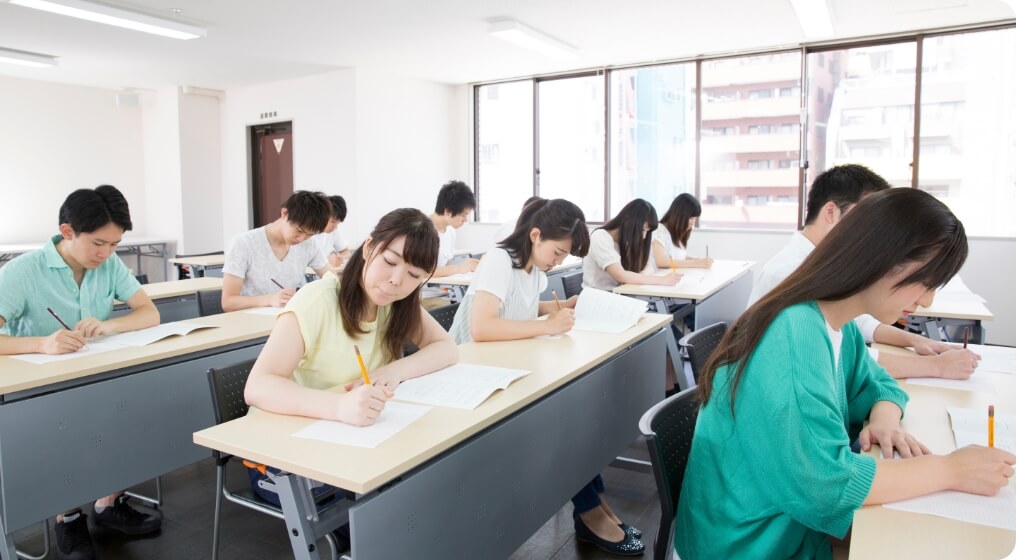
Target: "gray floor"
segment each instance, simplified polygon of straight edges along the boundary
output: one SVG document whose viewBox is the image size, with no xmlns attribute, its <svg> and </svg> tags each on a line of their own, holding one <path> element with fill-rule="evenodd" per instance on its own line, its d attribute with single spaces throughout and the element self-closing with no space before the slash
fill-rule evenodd
<svg viewBox="0 0 1016 560">
<path fill-rule="evenodd" d="M 164 497 L 162 532 L 150 537 L 132 538 L 97 530 L 92 532 L 100 560 L 134 560 L 207 559 L 211 557 L 211 526 L 214 506 L 215 468 L 210 459 L 169 473 L 162 478 Z M 227 502 L 223 507 L 220 559 L 284 560 L 292 557 L 283 522 Z M 660 514 L 652 473 L 638 473 L 609 467 L 603 472 L 609 503 L 623 520 L 643 530 L 649 558 Z M 513 560 L 556 560 L 616 558 L 575 539 L 569 502 L 512 555 Z M 40 530 L 37 526 L 20 532 L 15 536 L 18 547 L 36 555 L 40 551 L 42 542 Z M 246 473 L 242 466 L 234 464 L 229 473 L 230 487 L 246 484 Z M 633 443 L 626 454 L 632 457 L 645 459 L 647 455 L 644 442 Z M 154 492 L 154 484 L 141 486 L 143 492 Z M 318 545 L 327 552 L 327 547 L 322 540 Z M 57 558 L 53 550 L 49 558 Z"/>
</svg>

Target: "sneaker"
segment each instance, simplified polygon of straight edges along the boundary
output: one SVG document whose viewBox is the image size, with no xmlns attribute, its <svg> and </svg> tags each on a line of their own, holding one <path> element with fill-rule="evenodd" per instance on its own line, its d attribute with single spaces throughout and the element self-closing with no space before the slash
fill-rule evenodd
<svg viewBox="0 0 1016 560">
<path fill-rule="evenodd" d="M 93 503 L 93 517 L 96 525 L 102 527 L 115 530 L 128 535 L 142 535 L 154 532 L 161 528 L 161 518 L 137 510 L 128 505 L 128 495 L 122 495 L 115 500 L 113 507 L 107 507 L 101 512 L 97 512 Z"/>
<path fill-rule="evenodd" d="M 87 523 L 87 516 L 81 512 L 78 518 L 69 522 L 57 522 L 54 527 L 56 540 L 57 557 L 61 560 L 94 560 L 95 554 Z"/>
</svg>

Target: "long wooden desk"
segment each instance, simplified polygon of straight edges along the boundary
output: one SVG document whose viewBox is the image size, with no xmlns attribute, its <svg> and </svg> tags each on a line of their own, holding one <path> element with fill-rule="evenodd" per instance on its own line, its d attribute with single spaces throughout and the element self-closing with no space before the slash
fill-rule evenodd
<svg viewBox="0 0 1016 560">
<path fill-rule="evenodd" d="M 137 260 L 135 274 L 141 274 L 141 257 L 153 257 L 162 259 L 163 263 L 162 269 L 164 274 L 164 279 L 169 279 L 168 245 L 172 240 L 160 238 L 126 236 L 117 247 L 117 253 L 134 255 Z M 0 266 L 20 254 L 29 252 L 43 246 L 44 242 L 36 243 L 10 244 L 0 245 Z"/>
<path fill-rule="evenodd" d="M 850 546 L 850 558 L 866 560 L 874 559 L 929 558 L 995 559 L 1004 558 L 1012 552 L 1016 543 L 1016 532 L 973 524 L 927 515 L 892 510 L 879 506 L 866 506 L 855 513 Z M 1016 411 L 1016 375 L 985 372 L 974 374 L 990 379 L 998 391 L 994 394 L 988 394 L 912 385 L 905 382 L 899 384 L 911 397 L 903 421 L 903 426 L 937 455 L 952 452 L 956 447 L 946 406 L 954 406 L 986 410 L 988 404 L 995 404 L 997 409 L 1009 413 Z M 880 352 L 904 354 L 909 351 L 876 343 Z M 1010 482 L 1010 486 L 1016 486 L 1016 482 Z"/>
<path fill-rule="evenodd" d="M 209 451 L 192 443 L 192 432 L 214 424 L 207 370 L 258 356 L 275 318 L 239 312 L 191 320 L 220 327 L 197 331 L 185 337 L 171 337 L 144 347 L 123 349 L 39 366 L 7 357 L 0 357 L 0 533 L 4 539 L 0 560 L 15 560 L 13 532 L 80 505 L 207 457 Z"/>
<path fill-rule="evenodd" d="M 221 276 L 221 268 L 223 267 L 225 260 L 224 254 L 183 257 L 178 257 L 169 259 L 169 263 L 179 266 L 184 265 L 189 266 L 193 272 L 192 277 L 198 277 L 205 276 L 211 272 L 211 269 L 215 269 L 220 272 L 214 276 Z"/>
<path fill-rule="evenodd" d="M 626 284 L 614 288 L 613 292 L 647 301 L 651 310 L 661 313 L 672 313 L 675 327 L 682 325 L 685 317 L 694 311 L 694 331 L 721 321 L 730 324 L 745 310 L 753 279 L 749 273 L 754 261 L 715 260 L 711 268 L 679 268 L 676 270 L 686 276 L 677 284 L 672 286 Z M 668 346 L 680 389 L 686 389 L 695 385 L 690 373 L 685 371 L 680 361 L 676 334 L 670 332 Z"/>
<path fill-rule="evenodd" d="M 152 299 L 160 313 L 160 323 L 166 323 L 191 319 L 201 316 L 197 300 L 197 292 L 203 290 L 222 289 L 222 278 L 210 277 L 199 277 L 180 280 L 146 284 L 141 286 L 145 293 Z M 116 301 L 111 317 L 123 316 L 131 311 L 125 303 Z"/>
<path fill-rule="evenodd" d="M 572 496 L 637 437 L 637 419 L 663 395 L 659 378 L 664 364 L 664 333 L 670 322 L 670 315 L 647 314 L 638 325 L 619 335 L 575 331 L 560 338 L 461 345 L 461 362 L 533 370 L 531 374 L 498 392 L 473 411 L 436 407 L 403 431 L 372 450 L 292 437 L 292 433 L 315 420 L 261 412 L 193 434 L 195 443 L 283 469 L 285 474 L 275 477 L 296 558 L 310 559 L 315 538 L 349 520 L 351 526 L 352 554 L 358 560 L 402 558 L 496 558 L 509 556 Z M 308 480 L 322 481 L 358 494 L 356 500 L 346 500 L 342 508 L 316 515 L 306 506 Z"/>
<path fill-rule="evenodd" d="M 454 303 L 462 300 L 473 278 L 473 273 L 465 273 L 444 277 L 432 277 L 425 285 L 446 289 L 449 299 Z M 563 296 L 563 288 L 561 284 L 560 275 L 568 271 L 573 270 L 581 266 L 582 262 L 581 258 L 569 255 L 564 261 L 547 272 L 548 280 L 548 289 L 541 295 L 541 299 L 547 300 L 551 299 L 550 290 L 557 290 L 559 297 Z"/>
</svg>

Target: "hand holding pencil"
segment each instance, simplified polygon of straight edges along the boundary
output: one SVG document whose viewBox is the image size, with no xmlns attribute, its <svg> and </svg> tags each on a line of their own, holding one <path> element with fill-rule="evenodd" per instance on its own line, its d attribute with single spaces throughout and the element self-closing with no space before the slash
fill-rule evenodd
<svg viewBox="0 0 1016 560">
<path fill-rule="evenodd" d="M 296 290 L 292 288 L 286 288 L 279 282 L 273 278 L 270 278 L 271 282 L 277 286 L 280 291 L 270 295 L 270 307 L 284 307 L 296 292 Z"/>
<path fill-rule="evenodd" d="M 83 333 L 77 331 L 70 328 L 55 312 L 51 307 L 46 309 L 60 325 L 63 329 L 59 330 L 48 336 L 43 338 L 40 344 L 39 352 L 46 354 L 61 354 L 72 353 L 86 347 L 86 339 Z"/>
<path fill-rule="evenodd" d="M 556 306 L 556 310 L 549 314 L 545 323 L 546 329 L 544 334 L 549 335 L 558 335 L 570 331 L 575 324 L 574 311 L 572 308 L 564 307 L 557 296 L 556 291 L 552 291 L 552 296 Z M 568 302 L 572 302 L 573 298 L 569 298 Z M 572 307 L 575 307 L 573 302 Z"/>
</svg>

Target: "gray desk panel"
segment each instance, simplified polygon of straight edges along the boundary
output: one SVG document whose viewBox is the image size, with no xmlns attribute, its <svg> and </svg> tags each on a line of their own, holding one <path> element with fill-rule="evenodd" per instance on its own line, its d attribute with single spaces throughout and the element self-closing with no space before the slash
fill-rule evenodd
<svg viewBox="0 0 1016 560">
<path fill-rule="evenodd" d="M 404 558 L 499 558 L 508 557 L 569 499 L 638 437 L 638 420 L 645 411 L 663 397 L 662 373 L 665 359 L 665 331 L 660 331 L 501 423 L 434 460 L 391 487 L 350 508 L 353 555 L 357 560 Z"/>
<path fill-rule="evenodd" d="M 162 298 L 153 300 L 160 314 L 160 324 L 165 323 L 180 321 L 196 318 L 200 316 L 196 293 L 190 295 L 168 298 Z M 118 304 L 114 308 L 111 314 L 111 318 L 119 317 L 130 313 L 130 308 L 125 304 Z"/>
<path fill-rule="evenodd" d="M 84 378 L 79 384 L 0 405 L 0 491 L 3 497 L 4 529 L 12 532 L 82 504 L 208 457 L 209 449 L 192 444 L 193 432 L 214 425 L 207 370 L 257 356 L 264 342 L 252 340 L 251 345 L 197 358 L 183 357 L 175 363 L 163 363 L 151 369 L 90 383 Z"/>
</svg>

